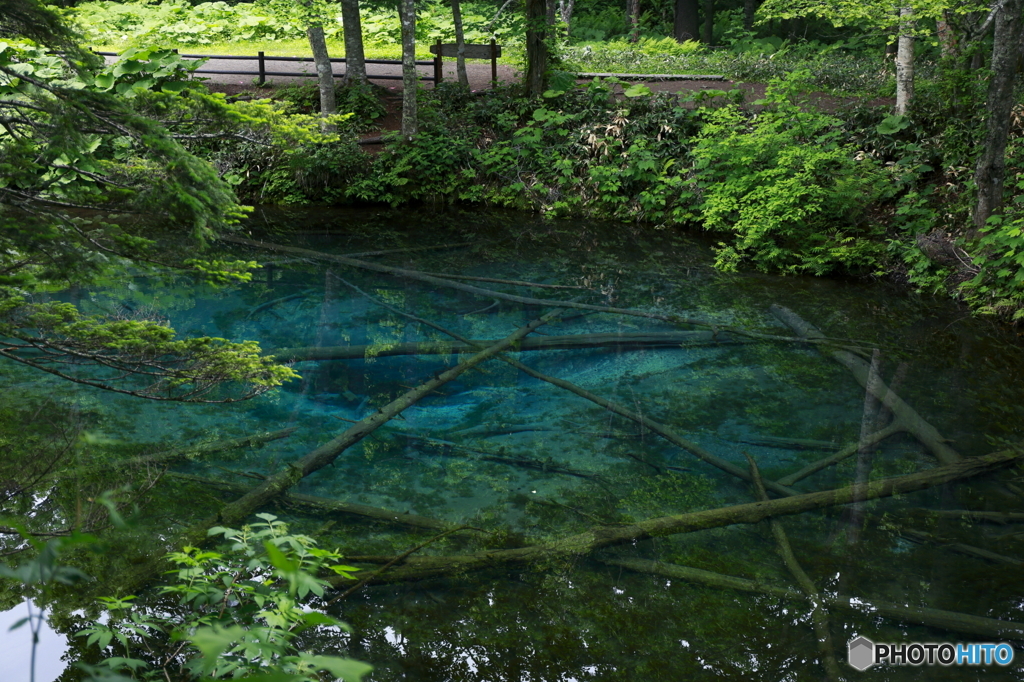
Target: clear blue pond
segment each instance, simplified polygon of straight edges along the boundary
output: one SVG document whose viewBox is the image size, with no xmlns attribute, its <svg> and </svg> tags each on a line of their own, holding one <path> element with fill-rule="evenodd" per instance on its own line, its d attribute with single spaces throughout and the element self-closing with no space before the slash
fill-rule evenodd
<svg viewBox="0 0 1024 682">
<path fill-rule="evenodd" d="M 416 271 L 574 287 L 559 289 L 462 279 L 453 281 L 506 294 L 613 306 L 708 322 L 714 328 L 570 308 L 528 338 L 574 337 L 580 347 L 512 353 L 521 362 L 658 422 L 706 451 L 744 469 L 752 456 L 766 478 L 779 479 L 858 441 L 865 413 L 865 391 L 848 369 L 804 343 L 756 338 L 721 330 L 724 326 L 789 337 L 793 333 L 769 311 L 779 304 L 868 358 L 879 348 L 882 378 L 963 457 L 982 455 L 1020 440 L 1024 426 L 1024 349 L 1015 331 L 973 317 L 950 302 L 900 292 L 881 282 L 718 273 L 711 268 L 710 243 L 699 236 L 620 225 L 542 222 L 513 214 L 311 210 L 257 211 L 248 229 L 253 238 L 336 254 L 399 250 L 360 259 Z M 399 343 L 446 349 L 453 341 L 436 329 L 378 305 L 377 300 L 473 339 L 498 340 L 556 307 L 520 303 L 278 251 L 237 246 L 229 251 L 262 264 L 251 282 L 219 289 L 148 275 L 60 293 L 87 312 L 165 318 L 181 333 L 255 340 L 265 349 L 362 346 L 358 358 L 295 362 L 301 379 L 250 401 L 228 404 L 151 402 L 71 384 L 20 366 L 2 365 L 4 392 L 52 398 L 78 415 L 82 456 L 105 451 L 121 458 L 297 426 L 286 439 L 177 462 L 138 502 L 140 524 L 162 539 L 239 494 L 209 479 L 241 486 L 273 473 L 458 361 L 452 352 L 387 355 Z M 661 537 L 528 567 L 501 568 L 446 579 L 367 588 L 335 606 L 355 634 L 323 646 L 377 665 L 372 680 L 540 681 L 573 680 L 825 680 L 806 602 L 709 586 L 603 563 L 623 559 L 657 560 L 795 589 L 765 522 Z M 754 501 L 752 488 L 637 423 L 494 359 L 446 384 L 299 484 L 295 492 L 492 530 L 485 545 L 471 533 L 449 537 L 422 552 L 453 555 L 551 540 L 593 528 Z M 1023 526 L 931 514 L 924 510 L 1023 511 L 1021 469 L 866 503 L 860 520 L 840 507 L 781 518 L 797 559 L 822 592 L 1024 623 Z M 1024 648 L 1013 667 L 850 669 L 846 662 L 846 642 L 861 634 L 877 642 L 977 642 L 984 637 L 837 607 L 828 613 L 836 656 L 848 680 L 1023 680 Z M 267 508 L 348 555 L 399 554 L 434 534 L 305 508 Z M 872 447 L 871 478 L 910 474 L 939 465 L 927 446 L 903 431 Z M 800 493 L 843 487 L 856 478 L 857 454 L 792 485 Z M 46 510 L 58 527 L 75 514 L 73 493 L 53 490 Z M 694 331 L 679 342 L 654 346 L 636 336 Z M 80 494 L 96 494 L 99 483 L 90 480 Z M 891 415 L 871 413 L 879 429 Z"/>
</svg>

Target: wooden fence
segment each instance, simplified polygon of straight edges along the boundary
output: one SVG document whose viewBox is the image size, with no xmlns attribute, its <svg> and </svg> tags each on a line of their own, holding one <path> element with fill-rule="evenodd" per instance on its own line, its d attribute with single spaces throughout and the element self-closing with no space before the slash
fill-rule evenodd
<svg viewBox="0 0 1024 682">
<path fill-rule="evenodd" d="M 308 77 L 316 77 L 316 72 L 297 72 L 269 71 L 266 66 L 267 62 L 314 62 L 312 57 L 267 56 L 263 51 L 259 51 L 256 56 L 236 55 L 180 54 L 183 59 L 211 59 L 245 61 L 256 61 L 258 67 L 254 70 L 230 70 L 198 68 L 194 73 L 199 74 L 246 75 L 255 75 L 260 85 L 264 85 L 267 76 Z M 437 82 L 441 81 L 440 66 L 440 54 L 433 60 L 418 60 L 414 63 L 418 66 L 434 66 L 434 75 L 419 75 L 420 80 Z M 403 76 L 386 74 L 374 75 L 367 72 L 367 78 L 374 80 L 402 80 Z M 364 59 L 367 65 L 377 64 L 402 65 L 401 60 L 374 59 Z M 330 58 L 331 63 L 347 63 L 346 58 Z M 102 56 L 119 56 L 116 52 L 95 52 Z M 333 74 L 337 77 L 343 77 L 343 74 Z"/>
</svg>

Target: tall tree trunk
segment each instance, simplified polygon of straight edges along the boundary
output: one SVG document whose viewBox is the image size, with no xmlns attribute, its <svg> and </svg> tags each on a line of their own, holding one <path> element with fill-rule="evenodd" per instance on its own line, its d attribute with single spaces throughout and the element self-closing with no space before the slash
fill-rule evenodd
<svg viewBox="0 0 1024 682">
<path fill-rule="evenodd" d="M 914 22 L 912 18 L 913 10 L 908 7 L 901 7 L 900 12 L 900 34 L 898 40 L 896 63 L 896 100 L 895 113 L 899 115 L 905 115 L 913 98 L 914 80 L 914 45 L 915 41 L 912 31 L 914 27 Z"/>
<path fill-rule="evenodd" d="M 753 30 L 754 17 L 757 7 L 756 0 L 744 0 L 744 8 L 743 22 L 744 30 L 749 32 Z"/>
<path fill-rule="evenodd" d="M 459 84 L 464 87 L 469 87 L 468 75 L 466 70 L 465 57 L 465 41 L 461 11 L 460 0 L 451 0 L 452 8 L 457 51 L 457 75 Z"/>
<path fill-rule="evenodd" d="M 570 31 L 571 21 L 575 0 L 558 0 L 559 12 L 561 20 L 566 26 L 566 32 Z"/>
<path fill-rule="evenodd" d="M 524 90 L 528 97 L 540 97 L 546 89 L 549 53 L 546 41 L 548 25 L 547 20 L 547 9 L 545 0 L 526 0 L 526 38 L 527 66 L 524 78 Z"/>
<path fill-rule="evenodd" d="M 978 190 L 973 229 L 968 236 L 974 238 L 990 217 L 1001 209 L 1006 168 L 1005 151 L 1007 142 L 1013 98 L 1013 90 L 1022 30 L 1022 0 L 1007 0 L 995 19 L 995 30 L 991 66 L 992 75 L 989 85 L 987 100 L 987 119 L 983 150 L 976 167 L 975 180 Z"/>
<path fill-rule="evenodd" d="M 675 5 L 674 28 L 673 34 L 675 39 L 679 42 L 698 39 L 700 30 L 698 8 L 698 0 L 675 0 Z"/>
<path fill-rule="evenodd" d="M 329 116 L 335 114 L 337 110 L 332 66 L 327 49 L 324 32 L 321 25 L 314 25 L 307 28 L 307 35 L 313 56 L 318 78 L 320 101 L 321 116 Z M 324 130 L 328 132 L 333 132 L 335 126 L 325 125 Z"/>
<path fill-rule="evenodd" d="M 418 117 L 417 104 L 418 76 L 415 63 L 415 30 L 416 16 L 414 0 L 400 0 L 399 5 L 402 45 L 403 99 L 401 130 L 403 138 L 407 141 L 411 140 L 418 134 Z"/>
<path fill-rule="evenodd" d="M 947 19 L 947 14 L 943 12 L 943 17 L 936 20 L 936 32 L 942 57 L 955 57 L 959 55 L 959 45 L 953 27 Z"/>
<path fill-rule="evenodd" d="M 627 17 L 631 27 L 629 42 L 634 43 L 638 42 L 640 33 L 639 24 L 640 15 L 639 0 L 628 0 L 627 5 Z"/>
<path fill-rule="evenodd" d="M 346 56 L 346 79 L 349 85 L 357 83 L 365 84 L 367 80 L 366 75 L 364 50 L 359 7 L 359 0 L 341 0 L 343 28 Z"/>
<path fill-rule="evenodd" d="M 707 45 L 711 45 L 713 41 L 714 11 L 714 0 L 703 0 L 703 14 L 702 41 Z"/>
</svg>

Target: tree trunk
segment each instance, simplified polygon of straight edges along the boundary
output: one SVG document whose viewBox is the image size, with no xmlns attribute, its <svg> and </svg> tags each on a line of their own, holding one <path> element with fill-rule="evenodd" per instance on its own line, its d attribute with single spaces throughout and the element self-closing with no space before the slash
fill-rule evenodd
<svg viewBox="0 0 1024 682">
<path fill-rule="evenodd" d="M 753 30 L 754 17 L 757 6 L 756 0 L 744 0 L 744 9 L 743 22 L 744 30 L 749 32 Z"/>
<path fill-rule="evenodd" d="M 702 6 L 703 14 L 702 41 L 707 45 L 711 45 L 713 41 L 714 13 L 714 0 L 703 0 Z"/>
<path fill-rule="evenodd" d="M 548 30 L 546 0 L 526 0 L 526 40 L 527 66 L 524 78 L 524 92 L 529 97 L 540 97 L 546 90 L 549 53 L 546 41 Z"/>
<path fill-rule="evenodd" d="M 399 0 L 399 11 L 401 26 L 402 51 L 403 94 L 401 133 L 405 141 L 410 141 L 418 134 L 418 113 L 417 106 L 418 76 L 415 63 L 415 34 L 416 14 L 414 0 Z"/>
<path fill-rule="evenodd" d="M 468 88 L 469 84 L 465 61 L 465 41 L 461 11 L 460 0 L 451 0 L 452 7 L 455 36 L 457 48 L 457 56 L 456 60 L 458 81 L 461 86 Z"/>
<path fill-rule="evenodd" d="M 908 7 L 901 7 L 900 12 L 900 34 L 898 40 L 896 63 L 896 99 L 895 114 L 900 115 L 905 115 L 913 98 L 914 78 L 914 45 L 915 41 L 912 31 L 914 24 L 912 18 L 912 9 Z"/>
<path fill-rule="evenodd" d="M 991 65 L 992 76 L 989 85 L 986 108 L 988 115 L 983 150 L 976 167 L 975 177 L 978 193 L 973 222 L 973 228 L 967 236 L 972 240 L 986 224 L 989 218 L 1001 209 L 1006 169 L 1005 152 L 1008 136 L 1019 47 L 1021 42 L 1021 22 L 1022 0 L 1008 0 L 995 18 L 995 31 Z"/>
<path fill-rule="evenodd" d="M 575 0 L 558 0 L 560 17 L 562 22 L 565 24 L 567 32 L 571 32 L 570 25 L 571 27 L 571 20 L 573 12 Z"/>
<path fill-rule="evenodd" d="M 630 26 L 629 42 L 634 43 L 639 42 L 639 17 L 640 13 L 639 4 L 639 0 L 627 0 L 627 20 Z"/>
<path fill-rule="evenodd" d="M 682 346 L 713 345 L 743 343 L 744 341 L 709 331 L 679 331 L 642 334 L 599 333 L 565 336 L 548 336 L 524 339 L 517 350 L 521 352 L 530 351 L 611 347 L 618 351 L 649 348 L 678 348 Z M 415 342 L 395 344 L 382 349 L 376 349 L 374 345 L 318 346 L 273 349 L 273 357 L 280 362 L 362 359 L 374 357 L 417 355 L 445 355 L 453 353 L 472 352 L 479 347 L 494 344 L 494 340 L 473 340 L 473 346 L 459 342 Z"/>
<path fill-rule="evenodd" d="M 698 39 L 700 28 L 699 23 L 698 4 L 698 0 L 675 0 L 674 27 L 673 36 L 679 42 Z"/>
<path fill-rule="evenodd" d="M 942 57 L 955 57 L 959 56 L 959 45 L 953 27 L 947 19 L 946 13 L 943 13 L 943 18 L 936 20 L 936 32 Z"/>
<path fill-rule="evenodd" d="M 363 84 L 367 82 L 364 50 L 359 7 L 359 0 L 341 0 L 343 28 L 346 56 L 346 79 L 348 84 Z"/>
<path fill-rule="evenodd" d="M 313 56 L 318 78 L 321 116 L 327 117 L 337 113 L 333 74 L 333 70 L 327 48 L 323 29 L 321 25 L 314 25 L 307 28 L 307 35 Z M 324 125 L 325 132 L 332 132 L 336 126 Z"/>
</svg>

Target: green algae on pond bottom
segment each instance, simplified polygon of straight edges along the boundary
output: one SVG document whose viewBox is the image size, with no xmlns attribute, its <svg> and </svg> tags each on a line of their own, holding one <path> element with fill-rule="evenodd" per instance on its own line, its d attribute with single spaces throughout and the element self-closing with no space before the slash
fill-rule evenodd
<svg viewBox="0 0 1024 682">
<path fill-rule="evenodd" d="M 167 318 L 180 332 L 259 340 L 264 349 L 361 345 L 370 348 L 362 359 L 298 362 L 302 379 L 245 404 L 183 405 L 143 402 L 37 376 L 22 367 L 2 366 L 10 393 L 73 407 L 82 433 L 76 462 L 123 460 L 186 443 L 206 443 L 294 426 L 295 433 L 262 446 L 188 457 L 174 466 L 182 479 L 135 467 L 65 480 L 43 490 L 33 524 L 68 523 L 88 497 L 130 480 L 142 491 L 137 529 L 111 540 L 118 551 L 90 560 L 100 594 L 116 592 L 120 571 L 181 528 L 214 512 L 232 493 L 194 480 L 198 476 L 250 484 L 294 461 L 401 394 L 459 361 L 451 352 L 383 357 L 380 352 L 402 343 L 451 343 L 437 330 L 387 310 L 347 286 L 353 283 L 368 295 L 474 339 L 499 339 L 548 310 L 270 251 L 231 247 L 233 254 L 263 263 L 250 283 L 217 290 L 139 276 L 65 294 L 87 313 L 116 310 Z M 772 303 L 787 306 L 830 336 L 883 351 L 883 378 L 903 375 L 898 393 L 967 456 L 992 451 L 997 440 L 1019 441 L 1024 423 L 1024 354 L 1012 333 L 966 315 L 950 303 L 891 291 L 882 283 L 720 274 L 710 269 L 707 245 L 697 236 L 614 225 L 540 222 L 509 214 L 318 210 L 260 211 L 252 227 L 272 240 L 336 254 L 404 249 L 363 259 L 426 272 L 586 287 L 532 290 L 494 282 L 466 282 L 505 293 L 641 309 L 781 335 L 791 333 L 767 312 Z M 684 583 L 601 564 L 612 557 L 656 559 L 784 586 L 794 585 L 765 528 L 734 526 L 651 540 L 577 559 L 408 585 L 368 587 L 334 607 L 356 629 L 352 635 L 311 637 L 309 646 L 373 662 L 373 680 L 800 679 L 824 678 L 806 604 Z M 492 360 L 442 387 L 298 485 L 296 492 L 483 528 L 489 534 L 458 533 L 430 545 L 423 553 L 454 554 L 556 539 L 585 529 L 753 500 L 750 486 L 708 466 L 648 429 Z M 858 439 L 865 395 L 847 370 L 802 344 L 734 338 L 667 348 L 614 346 L 516 352 L 518 360 L 660 422 L 715 455 L 743 468 L 748 452 L 768 478 L 780 478 Z M 1024 556 L 1019 528 L 908 513 L 914 508 L 1011 510 L 1006 501 L 971 481 L 868 504 L 862 525 L 840 508 L 784 519 L 798 559 L 821 591 L 1022 621 L 1020 570 L 931 545 L 910 544 L 899 532 L 910 529 L 1017 558 Z M 309 511 L 284 510 L 295 531 L 312 533 L 349 555 L 392 555 L 424 542 L 431 534 Z M 860 634 L 876 641 L 975 641 L 970 636 L 840 611 L 830 614 L 836 655 L 844 661 L 846 641 Z M 674 326 L 655 320 L 568 309 L 535 337 L 666 332 Z M 904 433 L 875 448 L 872 477 L 899 475 L 935 466 L 925 447 Z M 796 484 L 801 492 L 840 487 L 854 479 L 856 457 Z M 873 669 L 874 679 L 919 679 L 916 668 Z M 971 668 L 980 679 L 1019 679 L 1015 670 Z M 928 669 L 928 679 L 962 679 L 954 669 Z M 57 610 L 79 608 L 70 596 Z"/>
</svg>

